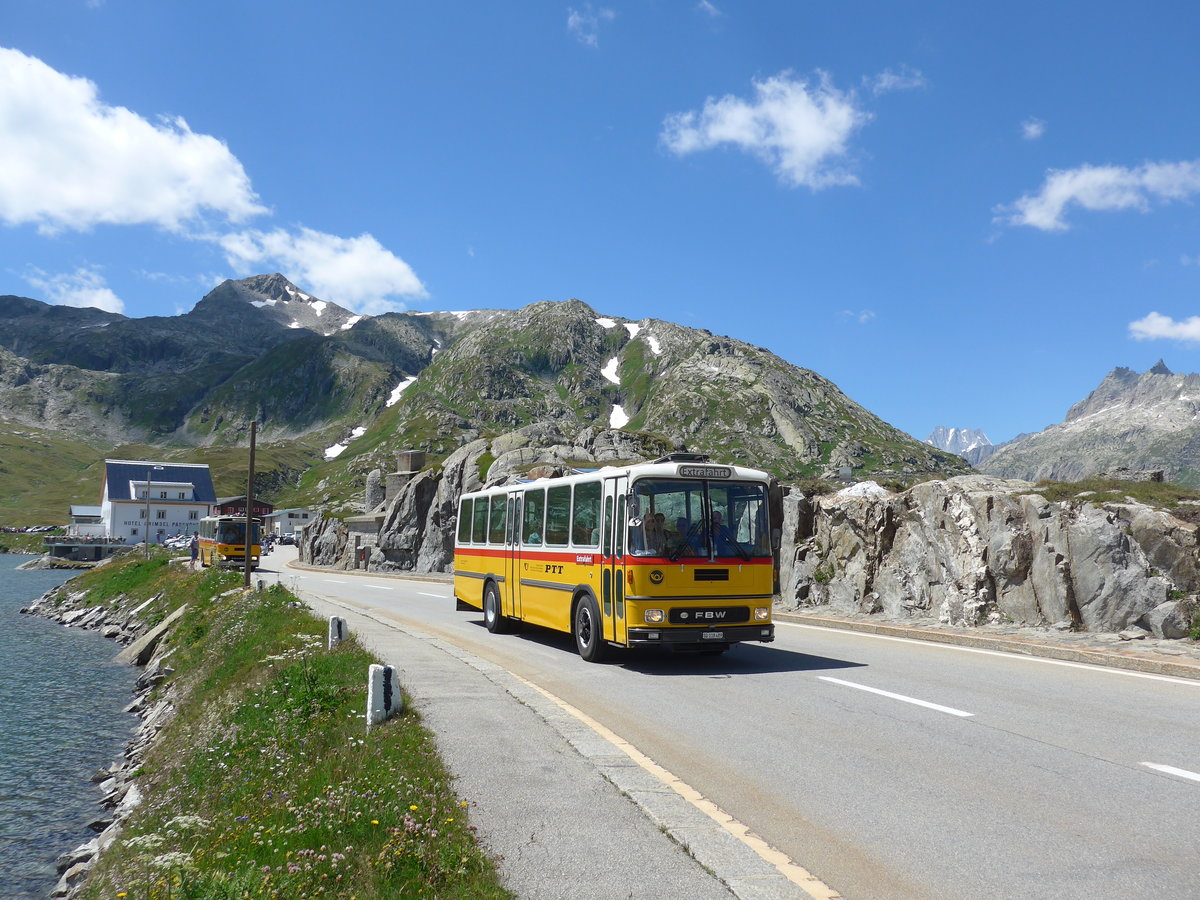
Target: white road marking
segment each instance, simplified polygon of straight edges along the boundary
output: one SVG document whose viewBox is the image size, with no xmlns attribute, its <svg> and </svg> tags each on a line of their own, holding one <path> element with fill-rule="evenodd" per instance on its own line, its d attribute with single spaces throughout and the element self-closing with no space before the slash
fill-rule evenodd
<svg viewBox="0 0 1200 900">
<path fill-rule="evenodd" d="M 1015 661 L 1031 662 L 1114 674 L 1191 686 L 1200 688 L 1200 680 L 1152 674 L 1104 666 L 1099 664 L 1075 662 L 1027 655 L 1018 651 L 1003 651 L 961 646 L 952 644 L 833 628 L 828 626 L 819 626 L 780 621 L 776 621 L 774 625 L 828 632 L 832 631 L 854 636 L 919 645 L 924 647 L 994 656 Z"/>
<path fill-rule="evenodd" d="M 369 584 L 366 584 L 362 586 L 372 589 L 390 591 L 394 589 L 389 586 L 385 586 Z"/>
<path fill-rule="evenodd" d="M 324 583 L 337 584 L 346 584 L 349 582 L 339 580 L 325 579 L 315 579 Z"/>
<path fill-rule="evenodd" d="M 1200 774 L 1186 770 L 1170 766 L 1148 762 L 1141 762 L 1142 765 L 1154 770 L 1167 774 L 1176 776 L 1198 782 L 1200 782 Z"/>
<path fill-rule="evenodd" d="M 438 598 L 439 599 L 445 599 L 449 596 L 445 594 L 437 594 L 425 592 L 418 591 L 417 593 L 422 596 Z"/>
<path fill-rule="evenodd" d="M 908 703 L 960 717 L 971 717 L 975 714 L 899 694 L 827 676 L 817 676 L 821 680 L 842 685 Z"/>
</svg>

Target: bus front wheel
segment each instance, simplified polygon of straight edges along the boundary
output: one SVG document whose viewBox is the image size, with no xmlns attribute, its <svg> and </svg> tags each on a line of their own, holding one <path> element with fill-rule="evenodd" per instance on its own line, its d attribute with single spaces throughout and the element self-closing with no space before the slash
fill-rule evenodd
<svg viewBox="0 0 1200 900">
<path fill-rule="evenodd" d="M 607 646 L 602 635 L 602 622 L 596 600 L 589 595 L 581 598 L 576 606 L 573 631 L 578 651 L 583 659 L 590 662 L 601 662 L 607 655 Z"/>
<path fill-rule="evenodd" d="M 502 614 L 500 596 L 497 586 L 492 582 L 488 582 L 484 590 L 483 605 L 484 621 L 488 631 L 494 634 L 503 634 L 509 631 L 507 618 Z"/>
</svg>

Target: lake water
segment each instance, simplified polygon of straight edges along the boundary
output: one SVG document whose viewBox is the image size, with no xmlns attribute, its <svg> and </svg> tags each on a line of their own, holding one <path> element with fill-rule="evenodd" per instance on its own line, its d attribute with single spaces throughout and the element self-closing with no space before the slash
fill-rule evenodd
<svg viewBox="0 0 1200 900">
<path fill-rule="evenodd" d="M 131 714 L 119 712 L 132 700 L 131 691 L 140 670 L 111 661 L 122 647 L 95 632 L 63 626 L 37 616 L 19 615 L 19 610 L 69 577 L 64 571 L 17 571 L 16 567 L 34 557 L 0 554 L 0 703 L 0 896 L 8 900 L 44 900 L 58 881 L 55 858 L 96 836 L 87 826 L 105 812 L 98 804 L 101 794 L 89 779 L 94 771 L 120 758 L 138 720 Z"/>
</svg>

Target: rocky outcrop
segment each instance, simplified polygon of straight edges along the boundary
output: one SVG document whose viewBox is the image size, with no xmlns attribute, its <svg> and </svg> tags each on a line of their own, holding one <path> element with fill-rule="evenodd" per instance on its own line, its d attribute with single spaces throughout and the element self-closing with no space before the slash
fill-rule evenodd
<svg viewBox="0 0 1200 900">
<path fill-rule="evenodd" d="M 934 617 L 944 623 L 973 626 L 1004 622 L 1038 625 L 1068 624 L 1080 630 L 1118 632 L 1137 623 L 1158 636 L 1183 636 L 1200 586 L 1197 528 L 1161 510 L 1136 503 L 1095 504 L 1085 499 L 1051 503 L 1036 493 L 1032 483 L 996 479 L 975 475 L 924 483 L 897 495 L 869 483 L 833 495 L 812 497 L 794 493 L 784 499 L 784 545 L 781 562 L 782 604 L 791 608 L 825 605 L 844 610 L 902 617 Z"/>
</svg>

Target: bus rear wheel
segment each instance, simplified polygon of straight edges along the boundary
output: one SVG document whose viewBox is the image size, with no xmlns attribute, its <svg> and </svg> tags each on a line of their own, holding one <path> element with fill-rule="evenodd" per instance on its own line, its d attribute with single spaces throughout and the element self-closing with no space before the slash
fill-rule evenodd
<svg viewBox="0 0 1200 900">
<path fill-rule="evenodd" d="M 573 630 L 579 655 L 587 662 L 600 662 L 606 658 L 608 649 L 602 635 L 602 622 L 597 604 L 592 596 L 583 596 L 577 604 L 574 617 Z"/>
<path fill-rule="evenodd" d="M 510 630 L 508 620 L 502 613 L 499 591 L 495 583 L 489 582 L 484 589 L 483 604 L 484 621 L 488 631 L 494 634 L 501 634 L 506 633 Z"/>
</svg>

